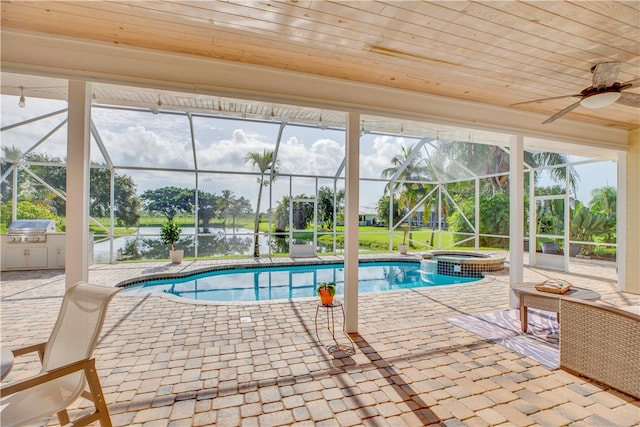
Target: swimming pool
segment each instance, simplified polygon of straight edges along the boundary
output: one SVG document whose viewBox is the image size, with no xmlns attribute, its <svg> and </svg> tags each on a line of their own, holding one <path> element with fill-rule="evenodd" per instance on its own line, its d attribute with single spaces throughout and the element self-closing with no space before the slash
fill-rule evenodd
<svg viewBox="0 0 640 427">
<path fill-rule="evenodd" d="M 157 279 L 126 286 L 125 292 L 139 294 L 166 293 L 193 300 L 216 301 L 257 301 L 315 297 L 316 282 L 337 282 L 337 294 L 344 294 L 344 264 L 315 264 L 310 265 L 279 266 L 256 268 L 240 268 L 210 271 L 185 277 Z M 480 279 L 445 276 L 436 274 L 420 275 L 420 263 L 410 262 L 376 262 L 359 263 L 359 292 L 361 293 L 473 282 Z"/>
</svg>

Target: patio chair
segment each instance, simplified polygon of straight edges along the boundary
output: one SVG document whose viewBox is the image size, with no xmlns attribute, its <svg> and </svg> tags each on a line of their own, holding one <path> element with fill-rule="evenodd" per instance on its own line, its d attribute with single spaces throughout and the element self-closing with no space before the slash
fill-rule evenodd
<svg viewBox="0 0 640 427">
<path fill-rule="evenodd" d="M 44 343 L 33 345 L 13 351 L 16 356 L 38 351 L 42 364 L 42 368 L 39 374 L 31 378 L 4 386 L 0 390 L 0 421 L 3 426 L 23 425 L 56 414 L 61 425 L 69 424 L 70 420 L 66 408 L 81 396 L 94 402 L 95 409 L 92 413 L 83 416 L 74 421 L 71 425 L 85 425 L 99 420 L 102 427 L 112 426 L 92 354 L 100 334 L 109 302 L 120 289 L 79 282 L 68 289 L 64 296 L 58 317 L 48 341 Z M 85 390 L 87 382 L 90 390 Z"/>
</svg>

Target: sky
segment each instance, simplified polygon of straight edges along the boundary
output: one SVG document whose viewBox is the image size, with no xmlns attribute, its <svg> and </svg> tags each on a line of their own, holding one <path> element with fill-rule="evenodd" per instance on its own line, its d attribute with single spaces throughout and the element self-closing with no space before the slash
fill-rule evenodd
<svg viewBox="0 0 640 427">
<path fill-rule="evenodd" d="M 245 196 L 255 205 L 258 188 L 255 176 L 244 176 L 236 173 L 255 171 L 245 159 L 247 153 L 275 149 L 279 123 L 260 123 L 235 120 L 214 120 L 198 117 L 193 120 L 197 159 L 193 155 L 188 121 L 185 115 L 155 114 L 148 112 L 125 112 L 111 109 L 93 108 L 92 116 L 108 154 L 114 164 L 124 167 L 119 173 L 131 176 L 137 185 L 138 194 L 150 189 L 172 185 L 195 189 L 195 174 L 186 172 L 142 171 L 134 169 L 146 167 L 180 169 L 193 169 L 197 161 L 199 170 L 228 172 L 223 174 L 201 174 L 198 183 L 201 190 L 219 195 L 224 190 L 230 190 L 237 196 Z M 286 126 L 278 153 L 280 173 L 334 177 L 344 157 L 344 132 L 327 129 Z M 380 178 L 382 170 L 391 166 L 391 159 L 405 148 L 419 141 L 408 137 L 364 134 L 361 139 L 360 156 L 360 175 L 364 178 Z M 2 127 L 66 107 L 66 102 L 28 98 L 25 108 L 18 108 L 18 97 L 2 96 Z M 2 132 L 2 148 L 14 146 L 24 151 L 45 137 L 66 115 L 59 115 Z M 616 163 L 608 161 L 578 167 L 580 181 L 576 197 L 586 204 L 591 198 L 591 189 L 607 185 L 616 186 Z M 266 192 L 262 199 L 266 203 L 272 190 L 274 204 L 291 190 L 294 195 L 315 193 L 316 181 L 311 178 L 296 178 L 291 180 L 281 177 Z M 373 213 L 386 183 L 361 183 L 360 196 L 360 212 Z M 62 159 L 66 158 L 66 126 L 48 138 L 36 150 Z M 92 137 L 91 157 L 93 162 L 106 163 L 99 148 Z M 329 178 L 319 179 L 317 186 L 333 186 L 333 180 Z M 543 178 L 541 185 L 552 184 Z M 340 180 L 338 189 L 344 185 Z M 263 212 L 267 205 L 262 204 Z"/>
<path fill-rule="evenodd" d="M 601 188 L 607 186 L 617 188 L 617 163 L 612 161 L 599 161 L 595 163 L 579 164 L 573 166 L 578 175 L 578 180 L 575 197 L 578 201 L 579 199 L 583 204 L 588 205 L 592 198 L 591 194 L 593 189 Z M 539 182 L 539 186 L 551 186 L 556 184 L 544 173 Z M 577 162 L 585 160 L 585 158 L 574 156 L 568 156 L 570 161 Z"/>
</svg>

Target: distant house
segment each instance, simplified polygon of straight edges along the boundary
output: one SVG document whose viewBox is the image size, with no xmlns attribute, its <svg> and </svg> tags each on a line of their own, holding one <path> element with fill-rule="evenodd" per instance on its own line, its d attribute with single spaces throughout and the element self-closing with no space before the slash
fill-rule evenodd
<svg viewBox="0 0 640 427">
<path fill-rule="evenodd" d="M 359 213 L 359 225 L 362 226 L 373 226 L 378 225 L 377 216 L 376 214 L 363 213 Z"/>
</svg>

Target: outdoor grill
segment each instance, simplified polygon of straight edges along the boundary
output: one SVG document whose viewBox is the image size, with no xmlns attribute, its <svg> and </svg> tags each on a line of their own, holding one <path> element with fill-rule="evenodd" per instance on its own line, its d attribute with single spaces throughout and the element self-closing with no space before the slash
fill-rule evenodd
<svg viewBox="0 0 640 427">
<path fill-rule="evenodd" d="M 15 220 L 10 225 L 7 231 L 7 243 L 45 243 L 47 238 L 47 233 L 52 233 L 56 232 L 56 222 L 53 220 Z"/>
</svg>

